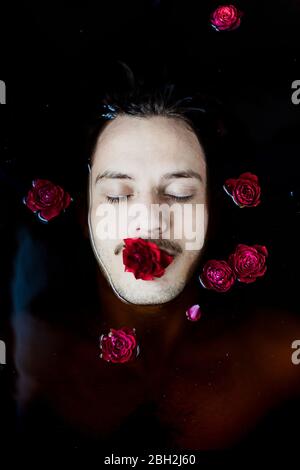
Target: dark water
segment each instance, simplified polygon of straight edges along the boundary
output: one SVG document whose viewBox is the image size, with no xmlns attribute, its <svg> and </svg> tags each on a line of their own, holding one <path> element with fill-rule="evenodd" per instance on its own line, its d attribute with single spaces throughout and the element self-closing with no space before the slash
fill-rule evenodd
<svg viewBox="0 0 300 470">
<path fill-rule="evenodd" d="M 87 172 L 85 143 L 87 122 L 97 112 L 100 94 L 120 80 L 116 59 L 127 62 L 153 84 L 165 77 L 191 88 L 217 95 L 226 106 L 229 132 L 218 158 L 210 162 L 213 181 L 215 231 L 211 233 L 207 255 L 218 257 L 231 251 L 237 242 L 267 244 L 270 253 L 267 276 L 249 290 L 241 288 L 224 298 L 201 290 L 201 304 L 220 337 L 250 318 L 252 312 L 267 311 L 256 339 L 265 337 L 276 357 L 281 355 L 276 339 L 280 336 L 280 318 L 284 322 L 288 340 L 300 339 L 298 290 L 299 280 L 299 219 L 300 215 L 299 157 L 300 151 L 299 128 L 300 107 L 291 102 L 291 82 L 300 78 L 300 62 L 298 29 L 299 5 L 295 2 L 279 2 L 276 8 L 269 2 L 238 3 L 246 12 L 241 30 L 225 35 L 213 34 L 206 24 L 211 2 L 203 2 L 197 9 L 196 2 L 162 1 L 156 2 L 113 3 L 95 8 L 89 4 L 79 7 L 56 6 L 47 1 L 40 6 L 31 2 L 3 11 L 4 24 L 1 33 L 3 48 L 2 77 L 7 86 L 7 105 L 0 108 L 0 134 L 1 156 L 0 179 L 1 239 L 0 293 L 0 339 L 6 343 L 6 364 L 0 366 L 1 451 L 24 452 L 31 458 L 41 451 L 44 456 L 98 452 L 99 459 L 109 454 L 136 455 L 146 452 L 183 454 L 190 450 L 169 446 L 170 428 L 158 419 L 156 401 L 146 394 L 139 404 L 108 436 L 86 431 L 86 427 L 75 422 L 80 411 L 80 393 L 74 407 L 71 380 L 85 376 L 85 356 L 96 354 L 91 363 L 97 368 L 97 348 L 101 319 L 101 308 L 96 292 L 95 262 L 88 242 L 84 237 L 78 219 L 85 207 Z M 284 468 L 299 461 L 293 455 L 299 444 L 298 433 L 300 419 L 299 394 L 296 384 L 285 377 L 284 398 L 263 410 L 253 428 L 241 419 L 240 433 L 226 449 L 219 449 L 218 442 L 208 450 L 200 444 L 195 452 L 203 468 L 220 467 L 227 461 L 237 463 L 242 469 L 251 459 L 256 464 L 264 459 L 270 464 L 282 460 Z M 36 176 L 56 181 L 71 193 L 75 202 L 67 212 L 48 225 L 41 224 L 22 203 L 22 198 Z M 263 191 L 263 204 L 252 212 L 241 211 L 227 202 L 222 189 L 224 178 L 250 170 L 259 175 Z M 74 389 L 82 391 L 82 409 L 91 420 L 100 411 L 89 398 L 98 382 L 91 372 L 88 383 Z M 254 365 L 249 374 L 260 383 Z M 274 394 L 270 391 L 267 403 L 273 404 Z M 107 400 L 104 405 L 107 410 L 114 405 Z M 82 347 L 85 341 L 95 350 Z M 82 357 L 76 369 L 75 357 Z M 246 309 L 245 320 L 239 314 Z M 196 330 L 201 336 L 201 322 Z"/>
</svg>

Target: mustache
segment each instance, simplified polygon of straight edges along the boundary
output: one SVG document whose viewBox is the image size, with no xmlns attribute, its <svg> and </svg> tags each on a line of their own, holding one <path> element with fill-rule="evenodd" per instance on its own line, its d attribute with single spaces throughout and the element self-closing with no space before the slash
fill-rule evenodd
<svg viewBox="0 0 300 470">
<path fill-rule="evenodd" d="M 149 239 L 143 238 L 143 240 L 156 244 L 159 248 L 163 250 L 168 251 L 169 254 L 174 255 L 181 253 L 182 253 L 182 248 L 177 244 L 170 240 L 166 239 Z M 118 244 L 114 251 L 114 255 L 118 255 L 123 248 L 124 246 L 124 242 L 120 242 L 122 243 Z"/>
</svg>

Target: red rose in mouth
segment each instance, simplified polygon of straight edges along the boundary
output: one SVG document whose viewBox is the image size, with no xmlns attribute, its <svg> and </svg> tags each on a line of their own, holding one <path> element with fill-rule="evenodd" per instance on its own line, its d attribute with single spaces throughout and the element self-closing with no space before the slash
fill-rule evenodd
<svg viewBox="0 0 300 470">
<path fill-rule="evenodd" d="M 173 261 L 174 257 L 159 248 L 155 243 L 139 238 L 128 238 L 124 239 L 125 247 L 123 250 L 123 262 L 125 266 L 125 271 L 133 273 L 136 279 L 149 280 L 153 280 L 154 278 L 163 276 L 166 267 Z"/>
<path fill-rule="evenodd" d="M 139 348 L 136 340 L 135 329 L 124 327 L 118 330 L 114 329 L 110 329 L 110 332 L 106 335 L 101 335 L 100 340 L 100 346 L 101 352 L 100 357 L 104 360 L 108 362 L 117 363 L 124 363 L 134 358 L 134 350 L 135 352 L 135 358 L 139 353 Z"/>
<path fill-rule="evenodd" d="M 246 207 L 256 207 L 260 202 L 261 189 L 258 180 L 257 176 L 249 172 L 241 174 L 237 179 L 231 178 L 225 181 L 224 189 L 232 198 L 235 203 L 241 208 Z"/>
<path fill-rule="evenodd" d="M 245 283 L 250 283 L 254 282 L 257 278 L 263 276 L 265 273 L 267 268 L 266 265 L 266 259 L 268 255 L 267 247 L 259 245 L 248 246 L 243 244 L 239 244 L 236 248 L 235 252 L 229 256 L 229 263 L 234 271 L 236 275 L 238 281 Z"/>
<path fill-rule="evenodd" d="M 220 292 L 226 292 L 231 288 L 235 281 L 235 274 L 227 262 L 222 260 L 210 260 L 204 265 L 202 274 L 198 277 L 203 287 Z"/>
<path fill-rule="evenodd" d="M 212 12 L 210 20 L 212 27 L 218 31 L 228 31 L 236 29 L 240 26 L 241 20 L 242 12 L 237 9 L 234 5 L 224 5 L 220 6 Z"/>
<path fill-rule="evenodd" d="M 37 214 L 40 219 L 44 222 L 47 222 L 58 215 L 62 211 L 68 207 L 72 200 L 71 196 L 62 188 L 48 180 L 41 179 L 37 179 L 32 182 L 32 188 L 23 200 L 26 206 L 32 211 Z"/>
</svg>

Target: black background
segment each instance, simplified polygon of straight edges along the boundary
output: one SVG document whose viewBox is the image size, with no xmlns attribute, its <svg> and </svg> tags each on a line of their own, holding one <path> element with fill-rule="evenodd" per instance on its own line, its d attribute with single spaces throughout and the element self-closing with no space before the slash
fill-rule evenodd
<svg viewBox="0 0 300 470">
<path fill-rule="evenodd" d="M 18 224 L 19 217 L 29 217 L 21 203 L 22 196 L 34 177 L 45 177 L 54 179 L 76 195 L 80 190 L 82 175 L 85 175 L 84 128 L 91 113 L 95 112 L 99 98 L 107 86 L 118 80 L 118 61 L 128 64 L 132 69 L 154 83 L 165 77 L 216 95 L 235 114 L 243 129 L 243 138 L 236 138 L 242 162 L 246 154 L 249 162 L 249 141 L 253 159 L 250 164 L 260 175 L 263 183 L 267 221 L 268 237 L 275 252 L 273 259 L 275 267 L 269 279 L 269 290 L 276 292 L 276 301 L 286 304 L 294 311 L 300 310 L 297 295 L 299 262 L 300 174 L 300 106 L 292 103 L 292 82 L 300 78 L 300 33 L 299 28 L 300 6 L 298 0 L 254 1 L 238 1 L 233 3 L 244 12 L 240 28 L 231 32 L 222 33 L 212 30 L 209 21 L 209 15 L 219 2 L 166 0 L 130 0 L 102 2 L 21 2 L 1 8 L 1 46 L 0 79 L 5 81 L 7 89 L 7 104 L 0 107 L 1 163 L 1 298 L 0 337 L 6 340 L 8 351 L 8 365 L 0 369 L 1 389 L 1 410 L 8 419 L 3 435 L 8 436 L 13 425 L 13 372 L 10 368 L 9 359 L 13 349 L 8 327 L 10 307 L 9 282 L 14 250 L 14 231 Z M 297 404 L 292 404 L 288 417 L 276 417 L 296 432 L 299 425 L 292 417 Z M 273 445 L 268 439 L 268 430 L 262 432 L 262 440 L 269 448 Z"/>
</svg>

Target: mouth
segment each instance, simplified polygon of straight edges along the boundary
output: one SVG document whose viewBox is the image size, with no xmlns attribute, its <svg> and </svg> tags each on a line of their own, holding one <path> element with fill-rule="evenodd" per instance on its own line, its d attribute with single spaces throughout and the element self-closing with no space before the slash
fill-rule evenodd
<svg viewBox="0 0 300 470">
<path fill-rule="evenodd" d="M 169 245 L 171 243 L 159 243 L 159 245 L 155 242 L 140 238 L 127 238 L 120 244 L 123 248 L 123 263 L 125 267 L 125 271 L 133 273 L 136 279 L 148 280 L 154 280 L 154 278 L 159 278 L 163 276 L 167 267 L 174 261 L 175 253 L 174 247 Z"/>
<path fill-rule="evenodd" d="M 171 248 L 167 248 L 157 245 L 160 250 L 168 254 L 169 255 L 173 256 L 175 258 L 179 253 L 180 255 L 180 251 L 176 251 Z M 125 248 L 125 243 L 120 243 L 116 249 L 115 248 L 114 254 L 117 255 Z"/>
<path fill-rule="evenodd" d="M 178 252 L 171 249 L 165 248 L 163 248 L 157 245 L 160 250 L 168 254 L 169 255 L 173 256 L 174 258 L 179 254 Z M 117 253 L 116 254 L 120 253 L 122 249 L 123 250 L 125 248 L 125 244 L 121 244 L 123 245 L 119 248 Z"/>
<path fill-rule="evenodd" d="M 160 250 L 163 251 L 172 256 L 175 257 L 178 255 L 178 252 L 176 252 L 170 249 L 164 248 L 159 247 Z"/>
</svg>

